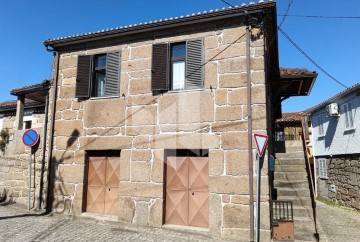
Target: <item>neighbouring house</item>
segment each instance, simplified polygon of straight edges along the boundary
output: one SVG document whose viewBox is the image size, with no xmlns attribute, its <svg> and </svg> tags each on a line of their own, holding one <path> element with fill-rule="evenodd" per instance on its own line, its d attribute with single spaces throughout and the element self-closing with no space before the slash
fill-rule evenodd
<svg viewBox="0 0 360 242">
<path fill-rule="evenodd" d="M 360 209 L 360 191 L 359 187 L 360 181 L 360 136 L 358 128 L 360 125 L 360 82 L 318 105 L 307 110 L 310 116 L 313 132 L 312 139 L 314 154 L 316 161 L 316 169 L 317 195 L 324 198 L 331 200 L 341 205 L 353 208 Z"/>
<path fill-rule="evenodd" d="M 233 7 L 88 33 L 46 40 L 44 43 L 48 51 L 54 52 L 53 84 L 50 89 L 49 130 L 47 137 L 49 174 L 47 209 L 69 212 L 76 216 L 104 216 L 132 223 L 159 227 L 182 228 L 200 227 L 203 232 L 213 235 L 241 239 L 254 238 L 254 202 L 256 174 L 255 169 L 255 147 L 252 136 L 253 132 L 270 136 L 267 155 L 274 155 L 274 121 L 281 116 L 281 101 L 291 96 L 308 95 L 315 81 L 315 77 L 305 77 L 295 69 L 288 69 L 282 74 L 279 68 L 277 36 L 276 3 L 260 1 L 239 7 Z M 269 181 L 266 161 L 261 176 L 260 232 L 261 240 L 268 241 L 271 235 Z"/>
<path fill-rule="evenodd" d="M 31 200 L 34 201 L 35 197 L 43 196 L 39 194 L 40 187 L 43 162 L 45 161 L 43 150 L 44 138 L 44 131 L 46 112 L 46 98 L 50 85 L 50 81 L 44 81 L 34 85 L 17 88 L 11 90 L 11 94 L 17 96 L 18 100 L 8 101 L 0 103 L 0 130 L 7 130 L 8 134 L 5 151 L 0 154 L 0 190 L 5 189 L 8 196 L 11 196 L 13 201 L 22 204 L 26 204 L 28 200 L 28 164 L 30 148 L 25 146 L 22 142 L 22 137 L 26 129 L 34 129 L 40 134 L 41 138 L 38 144 L 34 150 L 34 162 L 32 163 L 33 173 L 31 189 Z"/>
</svg>

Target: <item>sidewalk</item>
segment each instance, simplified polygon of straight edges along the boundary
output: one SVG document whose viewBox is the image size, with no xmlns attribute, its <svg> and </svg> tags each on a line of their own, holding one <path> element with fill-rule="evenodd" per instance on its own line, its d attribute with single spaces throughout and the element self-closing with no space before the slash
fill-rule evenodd
<svg viewBox="0 0 360 242">
<path fill-rule="evenodd" d="M 335 242 L 345 241 L 348 242 L 356 242 L 360 241 L 360 212 L 341 207 L 328 205 L 317 200 L 317 213 L 318 231 L 320 235 L 320 241 Z"/>
<path fill-rule="evenodd" d="M 205 235 L 197 234 L 189 232 L 180 232 L 171 230 L 140 226 L 118 222 L 102 221 L 91 219 L 81 218 L 71 219 L 61 215 L 46 215 L 30 212 L 14 205 L 0 206 L 0 241 L 5 242 L 9 241 L 13 242 L 42 241 L 89 241 L 93 242 L 114 241 L 215 241 L 233 241 L 220 238 L 212 237 Z"/>
</svg>

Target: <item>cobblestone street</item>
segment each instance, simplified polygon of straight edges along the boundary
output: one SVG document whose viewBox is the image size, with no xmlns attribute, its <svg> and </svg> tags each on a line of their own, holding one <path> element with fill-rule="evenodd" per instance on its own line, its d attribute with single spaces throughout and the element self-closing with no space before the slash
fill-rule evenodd
<svg viewBox="0 0 360 242">
<path fill-rule="evenodd" d="M 171 230 L 138 226 L 117 222 L 101 221 L 93 219 L 80 218 L 72 219 L 59 215 L 45 215 L 30 213 L 14 205 L 0 206 L 0 242 L 10 242 L 45 241 L 111 241 L 232 241 L 219 238 L 211 237 L 204 235 L 186 232 L 180 232 Z"/>
</svg>

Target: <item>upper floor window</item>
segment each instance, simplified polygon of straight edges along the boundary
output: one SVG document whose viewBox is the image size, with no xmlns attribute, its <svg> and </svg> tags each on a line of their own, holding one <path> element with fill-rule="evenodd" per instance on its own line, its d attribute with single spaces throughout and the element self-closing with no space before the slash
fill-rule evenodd
<svg viewBox="0 0 360 242">
<path fill-rule="evenodd" d="M 203 39 L 197 39 L 193 40 L 171 44 L 163 43 L 153 45 L 152 64 L 152 90 L 155 91 L 174 90 L 195 89 L 200 89 L 204 87 L 203 60 Z"/>
<path fill-rule="evenodd" d="M 320 137 L 324 136 L 324 126 L 323 121 L 324 123 L 323 116 L 322 114 L 317 117 L 318 121 L 318 134 Z"/>
<path fill-rule="evenodd" d="M 120 52 L 112 52 L 104 54 L 96 55 L 89 55 L 79 56 L 78 59 L 76 83 L 76 97 L 81 98 L 95 97 L 114 96 L 119 96 L 120 58 L 121 60 Z"/>
<path fill-rule="evenodd" d="M 354 121 L 352 109 L 351 103 L 345 103 L 343 106 L 343 110 L 345 118 L 345 127 L 346 129 L 350 129 L 354 128 Z"/>
</svg>

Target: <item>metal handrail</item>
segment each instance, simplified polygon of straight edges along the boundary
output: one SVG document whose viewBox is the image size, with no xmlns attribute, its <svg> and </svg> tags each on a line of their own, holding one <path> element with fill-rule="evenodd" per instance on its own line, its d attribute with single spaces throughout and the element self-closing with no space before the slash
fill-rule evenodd
<svg viewBox="0 0 360 242">
<path fill-rule="evenodd" d="M 303 147 L 305 161 L 306 165 L 306 169 L 308 174 L 308 180 L 310 188 L 312 205 L 313 215 L 314 219 L 315 233 L 317 239 L 319 238 L 318 231 L 317 232 L 316 212 L 316 199 L 315 188 L 314 184 L 312 171 L 310 163 L 309 156 L 307 152 L 306 139 L 305 135 L 307 126 L 307 120 L 303 118 L 302 121 L 302 131 L 301 136 Z"/>
</svg>

